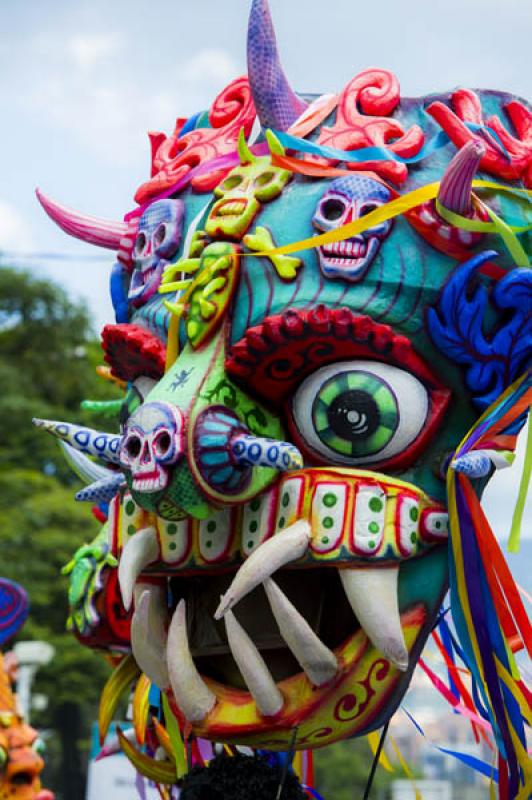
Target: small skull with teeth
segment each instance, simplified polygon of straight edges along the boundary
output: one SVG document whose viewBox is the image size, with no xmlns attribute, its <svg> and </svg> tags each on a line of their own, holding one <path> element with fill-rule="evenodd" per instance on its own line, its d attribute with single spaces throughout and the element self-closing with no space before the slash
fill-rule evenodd
<svg viewBox="0 0 532 800">
<path fill-rule="evenodd" d="M 391 199 L 391 192 L 387 187 L 375 180 L 364 176 L 355 175 L 335 179 L 319 201 L 312 220 L 314 227 L 321 233 L 329 232 L 370 213 Z M 321 270 L 326 277 L 334 279 L 343 279 L 353 282 L 361 280 L 377 253 L 383 241 L 390 233 L 392 222 L 388 220 L 371 227 L 357 235 L 341 241 L 323 245 L 317 248 Z"/>
<path fill-rule="evenodd" d="M 169 480 L 169 467 L 177 462 L 183 452 L 183 421 L 181 413 L 176 407 L 164 402 L 148 402 L 141 406 L 130 418 L 126 424 L 120 450 L 120 463 L 123 468 L 131 473 L 133 489 L 137 491 L 156 492 L 165 488 Z"/>
<path fill-rule="evenodd" d="M 160 284 L 163 269 L 177 253 L 181 239 L 183 222 L 183 202 L 179 200 L 162 200 L 152 203 L 141 216 L 138 230 L 133 249 L 133 260 L 134 268 L 128 294 L 128 302 L 134 306 L 142 306 L 156 292 Z"/>
</svg>

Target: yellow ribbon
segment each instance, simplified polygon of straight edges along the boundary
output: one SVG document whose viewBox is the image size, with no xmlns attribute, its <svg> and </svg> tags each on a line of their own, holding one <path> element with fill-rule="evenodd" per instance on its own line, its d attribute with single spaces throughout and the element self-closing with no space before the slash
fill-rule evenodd
<svg viewBox="0 0 532 800">
<path fill-rule="evenodd" d="M 246 253 L 246 256 L 267 256 L 288 254 L 325 245 L 350 238 L 376 225 L 405 213 L 416 207 L 437 197 L 441 182 L 433 182 L 394 199 L 376 209 L 363 217 L 326 233 L 283 245 L 272 250 L 253 253 Z M 473 181 L 473 188 L 482 189 L 489 189 L 521 195 L 532 198 L 532 190 L 518 189 L 493 182 L 478 179 Z"/>
</svg>

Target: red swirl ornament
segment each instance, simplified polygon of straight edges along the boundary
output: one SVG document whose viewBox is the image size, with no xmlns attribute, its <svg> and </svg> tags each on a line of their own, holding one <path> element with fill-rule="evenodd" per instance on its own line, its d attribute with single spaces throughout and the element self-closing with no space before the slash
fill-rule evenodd
<svg viewBox="0 0 532 800">
<path fill-rule="evenodd" d="M 441 101 L 436 101 L 429 105 L 426 110 L 439 124 L 459 150 L 465 143 L 479 137 L 464 124 L 469 123 L 490 127 L 499 137 L 507 153 L 507 158 L 498 147 L 487 138 L 482 137 L 482 141 L 486 146 L 486 152 L 480 163 L 480 169 L 503 179 L 512 181 L 521 179 L 528 188 L 532 187 L 532 113 L 521 103 L 517 101 L 510 102 L 503 107 L 516 132 L 516 136 L 511 135 L 496 114 L 484 120 L 480 99 L 474 91 L 467 89 L 459 89 L 451 95 L 451 108 Z"/>
<path fill-rule="evenodd" d="M 355 693 L 349 693 L 343 696 L 337 703 L 334 710 L 334 718 L 339 722 L 350 722 L 356 719 L 364 713 L 373 697 L 375 696 L 377 689 L 375 685 L 385 679 L 390 669 L 390 662 L 384 659 L 379 659 L 372 664 L 365 679 L 356 683 Z"/>
<path fill-rule="evenodd" d="M 400 103 L 400 89 L 398 80 L 393 73 L 385 70 L 371 68 L 361 72 L 351 80 L 340 96 L 335 124 L 331 127 L 322 127 L 317 143 L 348 151 L 374 146 L 385 147 L 401 157 L 409 158 L 415 156 L 424 144 L 424 134 L 419 126 L 414 125 L 405 132 L 403 126 L 396 120 L 388 118 Z M 402 184 L 408 176 L 407 165 L 390 160 L 347 163 L 348 169 L 371 171 L 396 184 Z M 339 163 L 311 157 L 308 159 L 322 163 Z"/>
<path fill-rule="evenodd" d="M 167 137 L 161 133 L 149 133 L 152 152 L 151 179 L 140 186 L 135 195 L 136 202 L 142 204 L 169 189 L 196 167 L 206 162 L 236 150 L 239 131 L 243 127 L 246 137 L 249 136 L 255 117 L 255 109 L 247 77 L 242 76 L 231 82 L 216 98 L 209 112 L 209 122 L 212 127 L 193 130 L 179 138 L 179 134 L 186 120 L 178 119 L 173 133 Z M 218 184 L 229 168 L 215 170 L 192 178 L 191 183 L 194 189 L 201 192 L 210 191 Z"/>
</svg>

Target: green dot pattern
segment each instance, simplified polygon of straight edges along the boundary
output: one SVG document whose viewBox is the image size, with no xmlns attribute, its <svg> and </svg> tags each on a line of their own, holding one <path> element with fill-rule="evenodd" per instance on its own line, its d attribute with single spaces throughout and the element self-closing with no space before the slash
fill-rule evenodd
<svg viewBox="0 0 532 800">
<path fill-rule="evenodd" d="M 409 512 L 410 518 L 413 522 L 417 521 L 419 517 L 419 511 L 417 507 L 412 507 Z"/>
<path fill-rule="evenodd" d="M 256 520 L 252 520 L 249 525 L 249 530 L 251 533 L 255 533 L 257 531 L 258 527 L 258 523 Z"/>
<path fill-rule="evenodd" d="M 207 531 L 211 533 L 215 531 L 217 526 L 216 522 L 213 520 L 212 520 L 207 523 Z"/>
<path fill-rule="evenodd" d="M 334 521 L 332 517 L 328 516 L 323 519 L 322 523 L 323 527 L 329 529 L 333 527 L 334 523 Z"/>
<path fill-rule="evenodd" d="M 368 528 L 369 532 L 375 534 L 379 532 L 379 526 L 377 522 L 373 521 L 369 523 Z"/>
<path fill-rule="evenodd" d="M 288 505 L 290 500 L 289 495 L 288 493 L 284 493 L 282 497 L 282 505 L 285 509 Z"/>
<path fill-rule="evenodd" d="M 173 536 L 174 535 L 177 533 L 177 525 L 176 525 L 172 523 L 167 526 L 167 532 L 168 534 Z"/>
<path fill-rule="evenodd" d="M 331 492 L 327 492 L 323 497 L 323 503 L 326 507 L 330 508 L 334 507 L 337 502 L 337 496 Z"/>
<path fill-rule="evenodd" d="M 133 525 L 129 525 L 127 529 L 127 532 L 130 536 L 136 533 L 136 527 Z"/>
<path fill-rule="evenodd" d="M 372 497 L 369 501 L 369 506 L 370 510 L 376 513 L 382 511 L 384 505 L 382 500 L 377 497 Z"/>
<path fill-rule="evenodd" d="M 135 509 L 135 505 L 133 501 L 130 500 L 126 503 L 125 508 L 126 514 L 131 515 L 134 513 Z"/>
</svg>

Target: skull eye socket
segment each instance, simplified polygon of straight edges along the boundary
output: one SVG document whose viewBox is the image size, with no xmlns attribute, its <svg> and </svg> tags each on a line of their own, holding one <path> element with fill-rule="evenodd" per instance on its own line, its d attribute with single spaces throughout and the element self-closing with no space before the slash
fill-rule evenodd
<svg viewBox="0 0 532 800">
<path fill-rule="evenodd" d="M 166 455 L 171 446 L 172 441 L 170 435 L 167 431 L 162 431 L 157 437 L 154 444 L 155 451 L 157 455 L 162 456 Z"/>
<path fill-rule="evenodd" d="M 219 187 L 222 191 L 229 191 L 235 188 L 241 184 L 243 180 L 243 176 L 237 174 L 233 174 L 226 177 Z"/>
<path fill-rule="evenodd" d="M 345 211 L 346 205 L 341 199 L 329 198 L 321 204 L 321 213 L 324 218 L 330 221 L 334 221 L 340 219 L 343 215 Z"/>
<path fill-rule="evenodd" d="M 273 171 L 268 171 L 261 174 L 257 177 L 255 182 L 258 187 L 263 187 L 270 183 L 274 179 L 275 175 Z"/>
<path fill-rule="evenodd" d="M 157 228 L 154 234 L 153 240 L 156 247 L 162 245 L 165 240 L 167 233 L 167 227 L 165 223 L 161 223 Z"/>
<path fill-rule="evenodd" d="M 359 214 L 360 218 L 369 214 L 379 208 L 379 204 L 375 202 L 368 202 L 363 205 L 360 210 Z"/>
<path fill-rule="evenodd" d="M 146 247 L 147 241 L 145 234 L 143 232 L 139 232 L 136 238 L 134 247 L 134 251 L 136 255 L 141 255 Z"/>
<path fill-rule="evenodd" d="M 141 439 L 137 436 L 132 436 L 127 440 L 125 448 L 128 455 L 132 458 L 138 457 L 141 451 Z"/>
</svg>

